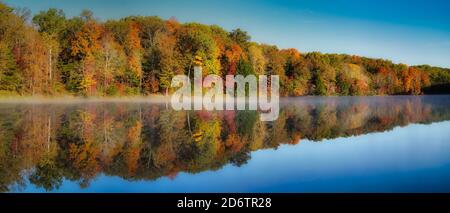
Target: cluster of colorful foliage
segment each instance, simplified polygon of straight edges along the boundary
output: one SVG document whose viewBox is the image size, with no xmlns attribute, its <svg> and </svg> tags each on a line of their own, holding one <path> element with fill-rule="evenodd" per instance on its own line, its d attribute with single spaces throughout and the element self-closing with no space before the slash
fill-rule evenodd
<svg viewBox="0 0 450 213">
<path fill-rule="evenodd" d="M 163 20 L 157 17 L 149 17 L 135 16 L 103 22 L 96 20 L 91 11 L 83 11 L 79 16 L 67 18 L 63 11 L 55 9 L 40 12 L 30 19 L 27 10 L 13 9 L 0 2 L 0 91 L 17 94 L 28 95 L 40 94 L 45 95 L 68 93 L 76 95 L 97 96 L 167 94 L 171 92 L 170 83 L 173 75 L 192 73 L 193 61 L 196 57 L 202 57 L 205 74 L 216 74 L 220 75 L 235 74 L 280 75 L 282 96 L 318 95 L 373 95 L 396 94 L 421 94 L 425 87 L 450 83 L 450 73 L 449 69 L 426 66 L 409 66 L 402 64 L 395 64 L 386 60 L 339 54 L 323 54 L 316 52 L 302 54 L 294 49 L 279 49 L 275 46 L 251 42 L 249 34 L 239 29 L 229 32 L 215 25 L 210 26 L 196 23 L 179 23 L 174 18 Z"/>
</svg>

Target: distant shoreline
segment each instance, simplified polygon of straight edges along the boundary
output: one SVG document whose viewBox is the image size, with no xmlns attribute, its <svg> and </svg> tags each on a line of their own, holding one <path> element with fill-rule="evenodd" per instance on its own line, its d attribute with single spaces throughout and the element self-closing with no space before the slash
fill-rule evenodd
<svg viewBox="0 0 450 213">
<path fill-rule="evenodd" d="M 170 101 L 170 97 L 168 97 L 161 95 L 137 96 L 131 96 L 109 97 L 94 96 L 90 97 L 75 96 L 65 95 L 67 96 L 61 96 L 8 96 L 0 97 L 0 103 L 13 103 L 17 102 L 24 103 L 35 103 L 39 102 L 52 103 L 74 103 L 78 102 L 82 103 L 91 102 L 95 103 L 96 102 L 145 102 L 160 103 L 164 103 Z"/>
<path fill-rule="evenodd" d="M 90 97 L 74 96 L 67 95 L 57 96 L 42 96 L 0 96 L 0 104 L 3 103 L 60 103 L 62 104 L 66 103 L 70 104 L 77 103 L 85 103 L 108 102 L 128 102 L 139 103 L 139 102 L 146 103 L 169 103 L 171 96 L 158 95 L 140 96 L 126 96 L 108 97 L 94 96 Z M 383 95 L 361 96 L 290 96 L 280 97 L 280 100 L 294 98 L 347 98 L 370 97 L 409 97 L 432 96 L 446 96 L 450 95 L 450 94 L 426 94 L 422 95 Z"/>
</svg>

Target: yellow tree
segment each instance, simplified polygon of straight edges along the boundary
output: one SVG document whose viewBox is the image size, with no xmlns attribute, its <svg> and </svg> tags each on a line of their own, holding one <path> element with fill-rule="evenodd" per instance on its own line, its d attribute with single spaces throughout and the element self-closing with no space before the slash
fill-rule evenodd
<svg viewBox="0 0 450 213">
<path fill-rule="evenodd" d="M 265 68 L 266 60 L 264 56 L 261 48 L 257 45 L 251 45 L 249 48 L 249 58 L 254 70 L 257 75 L 263 75 L 265 71 Z"/>
<path fill-rule="evenodd" d="M 127 62 L 129 71 L 131 71 L 131 74 L 137 78 L 139 88 L 139 92 L 140 92 L 142 85 L 142 78 L 143 74 L 142 67 L 142 48 L 139 35 L 139 27 L 137 23 L 131 20 L 128 24 L 128 30 L 127 34 L 125 38 L 125 51 L 127 55 Z M 128 84 L 130 84 L 133 79 L 126 79 L 128 80 Z"/>
<path fill-rule="evenodd" d="M 46 66 L 47 64 L 47 71 L 46 76 L 47 74 L 46 80 L 47 78 L 46 84 L 48 91 L 53 93 L 54 92 L 55 80 L 56 76 L 55 75 L 55 71 L 57 63 L 58 57 L 60 51 L 60 47 L 59 43 L 55 37 L 55 36 L 46 33 L 42 33 L 42 37 L 44 44 L 45 51 L 47 59 Z"/>
<path fill-rule="evenodd" d="M 98 67 L 100 74 L 99 79 L 102 79 L 102 87 L 104 94 L 112 95 L 113 90 L 109 90 L 112 83 L 114 83 L 114 77 L 116 76 L 123 75 L 126 68 L 126 57 L 123 48 L 116 42 L 111 34 L 108 32 L 102 36 L 101 41 L 101 49 L 97 55 Z"/>
<path fill-rule="evenodd" d="M 48 82 L 48 75 L 46 75 L 48 66 L 48 53 L 46 50 L 45 45 L 42 39 L 38 33 L 31 28 L 27 27 L 24 31 L 24 39 L 22 44 L 19 44 L 21 50 L 17 57 L 18 64 L 21 69 L 24 80 L 25 87 L 27 91 L 34 95 L 34 94 L 43 92 L 45 89 L 46 82 Z"/>
<path fill-rule="evenodd" d="M 159 61 L 159 77 L 160 85 L 165 91 L 166 95 L 168 94 L 172 78 L 174 75 L 183 73 L 182 65 L 180 63 L 180 54 L 177 50 L 177 40 L 174 34 L 179 27 L 175 20 L 171 20 L 166 23 L 166 30 L 158 31 L 156 33 L 154 40 L 157 50 Z"/>
<path fill-rule="evenodd" d="M 82 90 L 91 95 L 95 91 L 95 87 L 97 82 L 96 78 L 96 73 L 95 56 L 101 48 L 101 44 L 100 40 L 103 29 L 99 24 L 92 20 L 88 20 L 83 26 L 81 30 L 76 33 L 74 38 L 71 43 L 71 52 L 72 56 L 76 57 L 81 60 L 81 71 L 83 78 L 80 86 Z"/>
<path fill-rule="evenodd" d="M 419 69 L 415 67 L 410 67 L 408 68 L 403 70 L 401 74 L 402 74 L 403 85 L 404 87 L 404 92 L 417 95 L 417 94 L 421 94 L 421 89 L 423 86 L 427 86 L 430 84 L 428 74 L 425 73 Z"/>
</svg>

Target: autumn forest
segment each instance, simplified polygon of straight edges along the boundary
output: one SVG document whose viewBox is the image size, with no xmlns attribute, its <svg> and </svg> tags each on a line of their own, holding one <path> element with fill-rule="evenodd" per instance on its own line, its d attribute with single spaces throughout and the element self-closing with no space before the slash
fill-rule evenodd
<svg viewBox="0 0 450 213">
<path fill-rule="evenodd" d="M 173 75 L 186 74 L 193 69 L 192 61 L 197 57 L 203 58 L 203 73 L 220 75 L 235 74 L 247 75 L 251 74 L 264 75 L 276 74 L 280 76 L 281 96 L 327 95 L 380 95 L 442 93 L 448 92 L 450 81 L 450 69 L 434 67 L 428 65 L 412 66 L 397 64 L 387 60 L 340 54 L 323 54 L 318 52 L 302 53 L 295 49 L 280 49 L 273 45 L 253 43 L 249 34 L 243 30 L 236 29 L 229 32 L 218 26 L 195 23 L 180 23 L 174 18 L 167 20 L 152 16 L 132 16 L 116 20 L 98 21 L 92 12 L 85 10 L 78 16 L 67 18 L 62 10 L 52 9 L 41 11 L 32 17 L 28 9 L 14 9 L 0 2 L 0 95 L 18 96 L 41 95 L 47 96 L 60 95 L 89 96 L 125 96 L 159 94 L 168 94 L 174 89 L 169 87 Z"/>
</svg>

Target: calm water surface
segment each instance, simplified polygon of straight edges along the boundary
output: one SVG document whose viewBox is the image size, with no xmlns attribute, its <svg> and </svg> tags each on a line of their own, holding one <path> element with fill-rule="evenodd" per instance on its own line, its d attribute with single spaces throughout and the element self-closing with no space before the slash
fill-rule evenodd
<svg viewBox="0 0 450 213">
<path fill-rule="evenodd" d="M 274 122 L 260 122 L 258 111 L 174 111 L 165 105 L 140 102 L 32 103 L 0 103 L 0 191 L 5 192 L 450 192 L 450 96 L 399 96 L 395 97 L 339 97 L 327 98 L 311 97 L 282 99 L 280 117 Z"/>
</svg>

